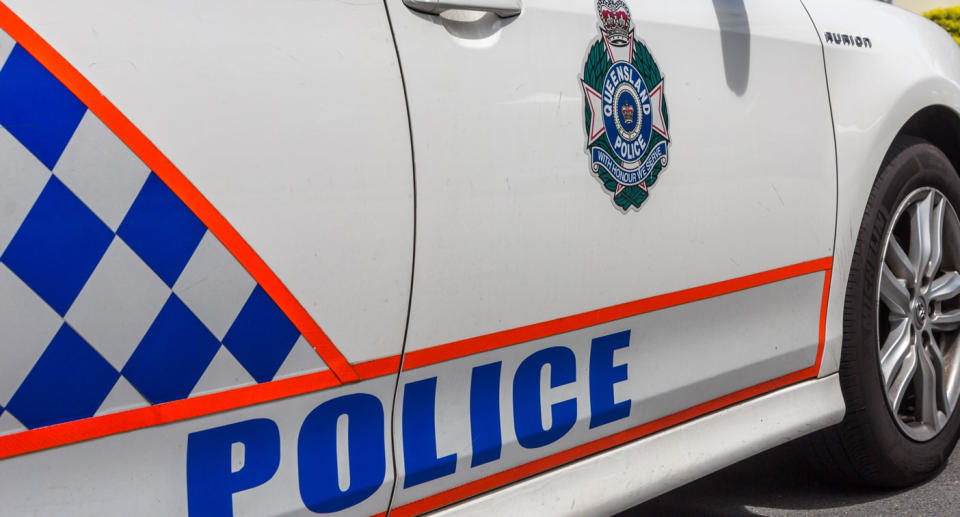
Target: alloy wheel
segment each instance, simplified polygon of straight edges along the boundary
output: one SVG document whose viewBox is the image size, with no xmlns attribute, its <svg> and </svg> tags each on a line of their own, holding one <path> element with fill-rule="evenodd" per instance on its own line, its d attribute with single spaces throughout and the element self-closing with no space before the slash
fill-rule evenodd
<svg viewBox="0 0 960 517">
<path fill-rule="evenodd" d="M 950 201 L 937 189 L 921 188 L 909 194 L 899 206 L 887 231 L 878 282 L 877 321 L 880 372 L 888 406 L 898 426 L 911 439 L 922 442 L 933 439 L 945 426 L 956 405 L 960 388 L 960 357 L 958 353 L 960 333 L 960 220 Z"/>
</svg>

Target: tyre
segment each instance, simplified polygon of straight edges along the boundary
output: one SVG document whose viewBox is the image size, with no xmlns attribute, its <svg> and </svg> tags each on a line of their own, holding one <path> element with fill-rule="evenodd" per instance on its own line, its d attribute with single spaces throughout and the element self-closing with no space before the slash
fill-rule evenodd
<svg viewBox="0 0 960 517">
<path fill-rule="evenodd" d="M 960 272 L 960 179 L 946 156 L 936 147 L 918 138 L 900 137 L 888 152 L 868 199 L 854 252 L 845 298 L 842 354 L 839 375 L 847 410 L 842 423 L 822 433 L 816 441 L 829 466 L 855 483 L 886 488 L 900 488 L 919 483 L 937 474 L 950 455 L 960 432 L 957 403 L 960 392 Z"/>
</svg>

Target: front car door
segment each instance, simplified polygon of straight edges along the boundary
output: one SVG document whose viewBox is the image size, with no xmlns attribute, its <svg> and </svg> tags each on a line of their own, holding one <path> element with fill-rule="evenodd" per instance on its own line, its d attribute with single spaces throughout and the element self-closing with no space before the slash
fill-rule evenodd
<svg viewBox="0 0 960 517">
<path fill-rule="evenodd" d="M 490 12 L 448 11 L 438 16 L 413 11 L 401 0 L 387 0 L 408 94 L 416 164 L 417 251 L 409 328 L 394 420 L 399 485 L 393 503 L 398 514 L 426 511 L 585 456 L 792 382 L 816 376 L 822 346 L 821 327 L 834 238 L 835 166 L 833 141 L 820 42 L 799 0 L 629 1 L 525 0 L 520 15 L 504 18 Z"/>
<path fill-rule="evenodd" d="M 84 2 L 6 0 L 0 3 L 0 474 L 1 513 L 41 515 L 274 515 L 312 511 L 374 514 L 386 511 L 394 482 L 389 420 L 408 306 L 413 239 L 413 182 L 401 77 L 384 5 L 378 2 L 320 2 L 99 0 Z"/>
</svg>

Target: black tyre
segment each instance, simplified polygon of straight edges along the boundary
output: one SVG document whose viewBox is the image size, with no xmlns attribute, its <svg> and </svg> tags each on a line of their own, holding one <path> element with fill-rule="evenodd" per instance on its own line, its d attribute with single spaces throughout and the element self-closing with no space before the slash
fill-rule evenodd
<svg viewBox="0 0 960 517">
<path fill-rule="evenodd" d="M 946 156 L 930 143 L 916 138 L 900 137 L 888 152 L 868 199 L 851 266 L 844 308 L 844 333 L 839 376 L 847 411 L 843 422 L 813 439 L 827 464 L 849 480 L 866 485 L 889 488 L 907 487 L 936 475 L 952 452 L 960 431 L 957 402 L 960 385 L 960 251 L 960 179 Z"/>
</svg>

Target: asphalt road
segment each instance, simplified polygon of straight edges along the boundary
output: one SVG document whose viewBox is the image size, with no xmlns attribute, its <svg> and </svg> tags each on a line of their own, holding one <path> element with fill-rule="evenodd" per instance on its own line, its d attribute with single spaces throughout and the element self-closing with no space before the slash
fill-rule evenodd
<svg viewBox="0 0 960 517">
<path fill-rule="evenodd" d="M 712 475 L 684 486 L 623 513 L 620 517 L 651 516 L 717 516 L 721 517 L 762 516 L 917 516 L 960 516 L 960 448 L 954 451 L 946 468 L 933 480 L 912 489 L 894 492 L 869 490 L 825 482 L 812 471 L 803 457 L 805 450 L 796 444 L 787 444 L 734 465 Z"/>
</svg>

